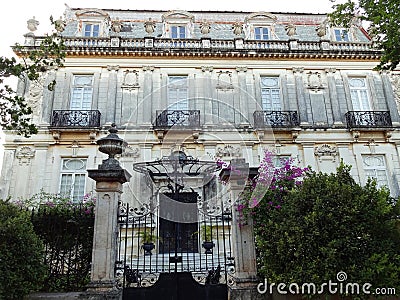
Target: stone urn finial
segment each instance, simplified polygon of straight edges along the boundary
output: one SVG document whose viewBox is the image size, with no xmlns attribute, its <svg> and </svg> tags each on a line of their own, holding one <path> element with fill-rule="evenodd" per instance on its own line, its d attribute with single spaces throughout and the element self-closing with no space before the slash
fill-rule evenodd
<svg viewBox="0 0 400 300">
<path fill-rule="evenodd" d="M 243 32 L 243 27 L 241 23 L 239 22 L 237 22 L 232 25 L 233 33 L 236 35 L 241 35 Z"/>
<path fill-rule="evenodd" d="M 111 27 L 113 32 L 118 33 L 120 33 L 123 27 L 123 25 L 119 18 L 117 17 L 116 19 L 112 21 Z"/>
<path fill-rule="evenodd" d="M 55 20 L 54 23 L 55 29 L 60 33 L 64 31 L 65 29 L 66 23 L 62 18 L 60 15 L 59 19 Z"/>
<path fill-rule="evenodd" d="M 296 26 L 292 24 L 289 24 L 285 26 L 285 29 L 288 36 L 291 37 L 295 35 L 296 33 Z"/>
<path fill-rule="evenodd" d="M 210 23 L 209 23 L 205 21 L 206 22 L 202 22 L 200 25 L 200 32 L 204 35 L 209 34 L 210 32 L 211 27 Z"/>
<path fill-rule="evenodd" d="M 99 146 L 99 151 L 108 155 L 108 158 L 102 162 L 98 169 L 121 169 L 119 162 L 115 159 L 115 155 L 122 153 L 124 149 L 127 145 L 127 143 L 117 135 L 118 131 L 114 122 L 109 130 L 109 134 L 105 137 L 98 140 L 97 143 Z"/>
<path fill-rule="evenodd" d="M 149 20 L 144 23 L 144 26 L 146 33 L 151 34 L 153 34 L 155 30 L 156 26 L 154 21 L 150 18 L 149 19 Z"/>
<path fill-rule="evenodd" d="M 37 26 L 39 25 L 39 21 L 36 20 L 34 15 L 33 18 L 29 19 L 27 22 L 27 27 L 29 31 L 33 33 L 33 32 L 37 30 Z"/>
</svg>

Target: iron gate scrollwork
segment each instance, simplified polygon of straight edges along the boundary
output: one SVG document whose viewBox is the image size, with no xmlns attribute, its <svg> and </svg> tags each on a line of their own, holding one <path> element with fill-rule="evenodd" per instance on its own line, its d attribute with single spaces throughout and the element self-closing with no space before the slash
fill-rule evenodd
<svg viewBox="0 0 400 300">
<path fill-rule="evenodd" d="M 156 192 L 152 190 L 150 200 L 135 207 L 127 203 L 120 203 L 118 219 L 119 229 L 116 274 L 125 299 L 157 299 L 161 298 L 176 299 L 207 299 L 220 300 L 227 299 L 227 285 L 231 283 L 234 270 L 234 260 L 231 247 L 231 224 L 232 216 L 230 199 L 218 199 L 205 190 L 214 190 L 216 185 L 209 185 L 214 173 L 221 168 L 214 162 L 199 160 L 187 155 L 182 151 L 175 151 L 169 156 L 150 162 L 142 162 L 134 164 L 133 169 L 143 174 L 157 184 Z M 199 178 L 206 182 L 204 187 L 194 189 L 190 186 L 194 178 Z M 207 198 L 213 198 L 212 204 Z"/>
</svg>

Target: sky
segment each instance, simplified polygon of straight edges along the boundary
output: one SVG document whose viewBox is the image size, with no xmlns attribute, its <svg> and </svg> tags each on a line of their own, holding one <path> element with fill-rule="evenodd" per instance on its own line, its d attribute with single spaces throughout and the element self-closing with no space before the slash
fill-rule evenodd
<svg viewBox="0 0 400 300">
<path fill-rule="evenodd" d="M 35 34 L 39 35 L 50 31 L 50 23 L 49 18 L 51 14 L 56 20 L 62 15 L 65 9 L 65 4 L 73 8 L 102 8 L 125 9 L 178 10 L 200 10 L 205 11 L 209 10 L 232 11 L 244 11 L 255 12 L 259 11 L 272 12 L 299 12 L 322 13 L 330 12 L 332 4 L 330 0 L 251 0 L 203 0 L 199 1 L 193 0 L 188 1 L 178 0 L 173 1 L 159 0 L 50 0 L 5 0 L 0 11 L 0 55 L 9 57 L 13 55 L 10 46 L 16 43 L 23 43 L 23 35 L 29 32 L 27 28 L 26 21 L 34 16 L 39 22 L 38 30 Z"/>
</svg>

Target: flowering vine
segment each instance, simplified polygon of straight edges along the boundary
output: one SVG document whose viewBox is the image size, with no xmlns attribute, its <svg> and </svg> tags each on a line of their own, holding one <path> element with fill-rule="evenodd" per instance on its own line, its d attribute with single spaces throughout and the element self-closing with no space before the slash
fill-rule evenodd
<svg viewBox="0 0 400 300">
<path fill-rule="evenodd" d="M 292 189 L 301 184 L 303 178 L 309 170 L 309 168 L 301 168 L 294 165 L 294 160 L 291 158 L 281 161 L 281 166 L 275 167 L 273 163 L 273 158 L 274 154 L 268 150 L 264 150 L 264 156 L 259 166 L 258 175 L 242 193 L 241 197 L 236 206 L 236 208 L 239 213 L 239 226 L 245 225 L 249 216 L 256 214 L 258 209 L 261 204 L 268 209 L 279 209 L 284 205 L 283 200 L 285 194 L 286 194 Z"/>
</svg>

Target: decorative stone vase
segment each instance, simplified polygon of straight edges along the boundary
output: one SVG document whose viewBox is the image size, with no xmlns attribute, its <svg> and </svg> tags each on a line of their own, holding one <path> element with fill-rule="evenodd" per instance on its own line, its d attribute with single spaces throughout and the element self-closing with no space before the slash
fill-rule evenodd
<svg viewBox="0 0 400 300">
<path fill-rule="evenodd" d="M 142 248 L 145 252 L 144 255 L 149 256 L 147 255 L 152 255 L 152 252 L 151 251 L 155 248 L 155 244 L 151 242 L 152 243 L 147 243 L 146 241 L 144 244 L 143 242 Z"/>
<path fill-rule="evenodd" d="M 212 248 L 216 247 L 215 246 L 215 243 L 212 241 L 204 241 L 202 244 L 202 246 L 205 250 L 206 248 L 205 254 L 212 254 Z"/>
</svg>

